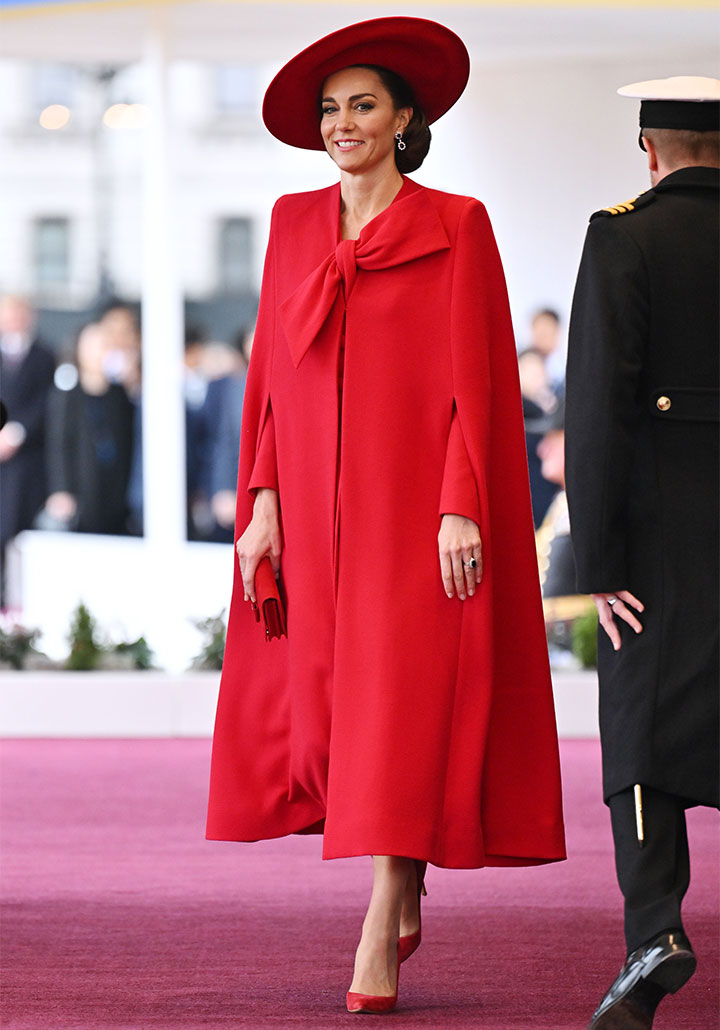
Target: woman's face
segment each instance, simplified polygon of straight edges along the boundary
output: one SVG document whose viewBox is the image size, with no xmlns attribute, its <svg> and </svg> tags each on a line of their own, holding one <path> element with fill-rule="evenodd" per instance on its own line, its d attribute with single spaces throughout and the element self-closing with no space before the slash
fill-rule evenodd
<svg viewBox="0 0 720 1030">
<path fill-rule="evenodd" d="M 395 132 L 405 130 L 412 114 L 412 108 L 395 109 L 392 98 L 375 71 L 359 67 L 350 67 L 333 74 L 324 83 L 322 94 L 322 114 L 320 129 L 326 149 L 341 170 L 353 174 L 363 173 L 385 165 L 395 167 Z"/>
</svg>

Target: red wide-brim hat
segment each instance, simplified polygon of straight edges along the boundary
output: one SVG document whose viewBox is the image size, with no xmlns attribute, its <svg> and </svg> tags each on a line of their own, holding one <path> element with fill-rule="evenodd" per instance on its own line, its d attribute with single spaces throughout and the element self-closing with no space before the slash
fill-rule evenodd
<svg viewBox="0 0 720 1030">
<path fill-rule="evenodd" d="M 436 121 L 459 99 L 467 83 L 469 74 L 469 56 L 463 41 L 448 28 L 431 20 L 409 17 L 384 17 L 355 24 L 334 32 L 311 45 L 290 60 L 273 79 L 266 92 L 263 105 L 263 118 L 266 126 L 276 138 L 292 146 L 312 150 L 324 150 L 320 129 L 319 99 L 323 82 L 332 74 L 347 67 L 362 64 L 380 65 L 396 73 L 408 82 L 429 123 Z"/>
</svg>

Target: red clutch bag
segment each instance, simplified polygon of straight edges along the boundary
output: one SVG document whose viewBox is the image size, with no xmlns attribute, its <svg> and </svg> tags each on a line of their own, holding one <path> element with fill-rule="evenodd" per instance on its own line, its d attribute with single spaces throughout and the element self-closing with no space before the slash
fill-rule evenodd
<svg viewBox="0 0 720 1030">
<path fill-rule="evenodd" d="M 256 621 L 260 623 L 262 614 L 266 638 L 268 642 L 274 637 L 279 638 L 287 635 L 286 618 L 286 613 L 269 557 L 265 556 L 258 565 L 255 574 L 255 585 L 256 601 L 253 605 L 253 611 Z"/>
</svg>

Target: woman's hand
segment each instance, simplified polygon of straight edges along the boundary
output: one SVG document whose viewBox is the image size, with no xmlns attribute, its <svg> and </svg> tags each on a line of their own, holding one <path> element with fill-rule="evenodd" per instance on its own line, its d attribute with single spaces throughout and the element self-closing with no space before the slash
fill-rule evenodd
<svg viewBox="0 0 720 1030">
<path fill-rule="evenodd" d="M 444 587 L 448 597 L 452 598 L 455 594 L 463 601 L 466 596 L 473 596 L 477 585 L 482 581 L 482 555 L 481 540 L 478 526 L 473 520 L 457 514 L 445 514 L 442 518 L 438 539 L 441 573 Z M 475 559 L 475 568 L 468 564 Z"/>
<path fill-rule="evenodd" d="M 275 574 L 279 573 L 282 548 L 282 538 L 279 521 L 279 507 L 277 491 L 269 488 L 262 488 L 257 490 L 251 522 L 237 542 L 236 547 L 244 588 L 244 599 L 255 603 L 255 573 L 260 560 L 268 554 Z"/>
<path fill-rule="evenodd" d="M 628 591 L 623 590 L 612 593 L 591 594 L 597 608 L 600 623 L 610 639 L 615 652 L 621 649 L 621 637 L 614 620 L 614 616 L 621 618 L 638 634 L 642 632 L 642 625 L 628 606 L 630 606 L 639 612 L 644 612 L 644 605 Z"/>
</svg>

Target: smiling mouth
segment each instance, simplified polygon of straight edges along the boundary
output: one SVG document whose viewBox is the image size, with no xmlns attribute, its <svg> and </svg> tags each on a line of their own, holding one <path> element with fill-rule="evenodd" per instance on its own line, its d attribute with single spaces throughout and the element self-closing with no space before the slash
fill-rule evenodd
<svg viewBox="0 0 720 1030">
<path fill-rule="evenodd" d="M 355 140 L 336 140 L 334 144 L 342 150 L 348 150 L 359 146 L 363 144 L 363 141 Z"/>
</svg>

